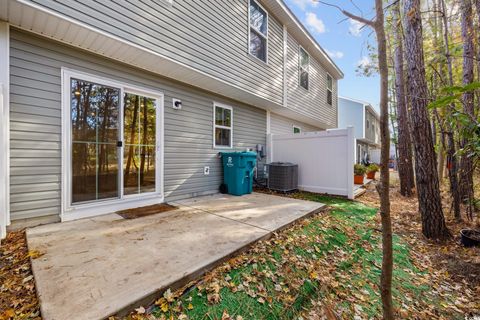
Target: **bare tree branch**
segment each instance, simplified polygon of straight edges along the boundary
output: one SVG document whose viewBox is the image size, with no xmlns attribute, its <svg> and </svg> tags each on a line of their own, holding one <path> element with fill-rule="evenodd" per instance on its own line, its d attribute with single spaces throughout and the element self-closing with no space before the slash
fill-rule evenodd
<svg viewBox="0 0 480 320">
<path fill-rule="evenodd" d="M 345 10 L 339 6 L 334 4 L 319 0 L 314 1 L 337 9 L 346 16 L 352 19 L 374 28 L 375 28 L 376 20 L 370 20 L 354 14 L 350 12 Z"/>
</svg>

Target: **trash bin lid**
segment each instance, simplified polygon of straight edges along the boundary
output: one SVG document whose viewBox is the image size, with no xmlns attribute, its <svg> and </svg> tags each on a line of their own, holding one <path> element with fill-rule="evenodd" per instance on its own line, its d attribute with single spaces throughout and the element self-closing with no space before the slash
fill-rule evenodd
<svg viewBox="0 0 480 320">
<path fill-rule="evenodd" d="M 246 151 L 244 152 L 221 152 L 222 157 L 225 156 L 237 157 L 242 156 L 256 157 L 257 155 L 257 153 L 255 152 Z"/>
</svg>

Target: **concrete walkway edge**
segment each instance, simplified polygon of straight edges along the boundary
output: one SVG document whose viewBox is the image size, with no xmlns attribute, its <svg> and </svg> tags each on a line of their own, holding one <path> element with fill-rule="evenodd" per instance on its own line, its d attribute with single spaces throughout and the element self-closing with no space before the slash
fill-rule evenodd
<svg viewBox="0 0 480 320">
<path fill-rule="evenodd" d="M 167 212 L 131 220 L 127 220 L 116 214 L 111 214 L 63 223 L 51 224 L 27 229 L 27 241 L 29 249 L 43 254 L 38 258 L 31 260 L 33 274 L 43 320 L 92 320 L 125 315 L 137 307 L 150 305 L 168 289 L 175 291 L 189 284 L 194 285 L 203 275 L 237 255 L 241 254 L 259 241 L 268 239 L 278 232 L 325 209 L 325 205 L 321 203 L 260 193 L 238 197 L 220 194 L 171 202 L 177 209 Z"/>
<path fill-rule="evenodd" d="M 230 259 L 244 252 L 245 252 L 258 242 L 270 239 L 273 235 L 294 225 L 300 221 L 308 218 L 325 210 L 325 205 L 291 222 L 272 231 L 268 231 L 268 233 L 261 237 L 247 244 L 242 247 L 207 265 L 201 267 L 192 273 L 188 274 L 184 278 L 176 280 L 139 300 L 138 300 L 108 316 L 124 316 L 128 314 L 137 307 L 150 305 L 162 296 L 164 292 L 169 289 L 173 292 L 183 287 L 189 283 L 198 279 Z M 171 203 L 174 205 L 177 203 Z M 207 213 L 214 214 L 210 212 Z"/>
</svg>

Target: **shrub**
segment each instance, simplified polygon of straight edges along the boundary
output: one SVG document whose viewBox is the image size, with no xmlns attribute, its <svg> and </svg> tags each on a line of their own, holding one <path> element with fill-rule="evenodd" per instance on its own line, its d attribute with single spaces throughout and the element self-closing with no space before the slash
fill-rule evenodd
<svg viewBox="0 0 480 320">
<path fill-rule="evenodd" d="M 380 168 L 379 167 L 377 164 L 373 163 L 371 163 L 366 169 L 366 171 L 367 173 L 372 172 L 378 172 Z"/>
<path fill-rule="evenodd" d="M 359 175 L 363 176 L 366 172 L 366 167 L 364 165 L 360 164 L 355 164 L 354 167 L 354 175 Z"/>
</svg>

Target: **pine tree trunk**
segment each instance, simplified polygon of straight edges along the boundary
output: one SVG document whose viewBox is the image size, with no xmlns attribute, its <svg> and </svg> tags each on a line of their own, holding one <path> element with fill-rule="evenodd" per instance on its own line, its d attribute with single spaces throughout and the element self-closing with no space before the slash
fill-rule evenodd
<svg viewBox="0 0 480 320">
<path fill-rule="evenodd" d="M 395 82 L 396 89 L 397 111 L 398 135 L 398 169 L 400 181 L 400 193 L 404 196 L 411 196 L 414 185 L 414 175 L 413 171 L 411 141 L 408 119 L 407 108 L 405 94 L 404 64 L 403 59 L 403 41 L 401 32 L 400 13 L 400 5 L 398 1 L 393 11 L 393 21 L 396 46 L 394 52 Z"/>
<path fill-rule="evenodd" d="M 461 17 L 463 48 L 463 84 L 466 85 L 472 83 L 474 79 L 474 56 L 475 58 L 473 39 L 474 32 L 473 27 L 473 16 L 471 0 L 461 0 Z M 473 163 L 471 157 L 467 155 L 461 157 L 460 170 L 460 186 L 459 190 L 461 198 L 465 200 L 471 200 L 473 196 Z M 464 112 L 474 117 L 474 93 L 470 91 L 463 93 L 462 99 Z M 464 147 L 468 141 L 462 139 L 461 146 Z"/>
<path fill-rule="evenodd" d="M 437 110 L 434 110 L 435 116 L 437 120 L 438 126 L 440 130 L 440 142 L 438 146 L 437 156 L 438 162 L 438 172 L 440 185 L 443 182 L 445 174 L 445 154 L 446 150 L 445 143 L 445 136 L 442 123 L 443 115 L 443 110 L 440 110 L 440 114 Z M 434 0 L 433 4 L 434 20 L 434 34 L 433 32 L 434 40 L 435 54 L 440 55 L 442 49 L 441 45 L 439 41 L 439 35 L 441 36 L 443 33 L 443 26 L 438 13 L 441 7 L 440 0 Z M 435 94 L 437 94 L 442 78 L 436 71 L 434 75 Z M 434 67 L 441 73 L 443 69 L 443 64 L 437 62 Z M 435 95 L 432 99 L 436 99 Z"/>
<path fill-rule="evenodd" d="M 404 11 L 405 42 L 408 82 L 411 104 L 410 121 L 412 128 L 412 136 L 415 154 L 415 168 L 417 192 L 420 212 L 422 220 L 422 232 L 428 239 L 445 239 L 451 236 L 446 226 L 442 208 L 439 185 L 436 160 L 430 124 L 427 111 L 428 97 L 428 91 L 426 82 L 423 49 L 423 34 L 420 9 L 420 0 L 405 0 Z"/>
<path fill-rule="evenodd" d="M 477 40 L 477 81 L 480 81 L 480 0 L 474 0 L 477 16 L 477 25 L 475 29 L 476 30 Z M 477 115 L 478 117 L 478 112 L 480 109 L 480 90 L 477 90 Z"/>
<path fill-rule="evenodd" d="M 446 138 L 447 167 L 450 184 L 450 191 L 452 198 L 455 220 L 461 220 L 460 204 L 461 200 L 458 179 L 458 164 L 456 152 L 456 146 L 452 126 L 449 121 L 445 121 L 445 127 L 446 129 L 444 133 Z M 445 55 L 447 63 L 449 85 L 452 86 L 454 85 L 453 75 L 452 58 L 450 51 L 449 39 L 448 35 L 449 29 L 446 13 L 446 9 L 445 0 L 441 0 L 441 3 L 443 14 L 444 45 Z M 454 110 L 453 104 L 446 113 L 448 119 L 451 117 L 452 110 Z"/>
</svg>

